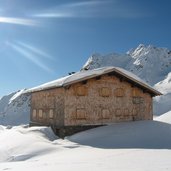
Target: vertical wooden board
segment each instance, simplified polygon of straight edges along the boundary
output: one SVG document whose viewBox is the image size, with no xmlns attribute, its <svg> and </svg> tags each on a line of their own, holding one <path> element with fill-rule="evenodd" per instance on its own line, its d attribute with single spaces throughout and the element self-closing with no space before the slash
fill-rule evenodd
<svg viewBox="0 0 171 171">
<path fill-rule="evenodd" d="M 88 92 L 87 87 L 85 85 L 82 85 L 75 87 L 75 95 L 78 96 L 86 96 Z"/>
<path fill-rule="evenodd" d="M 109 97 L 111 94 L 111 89 L 107 87 L 103 87 L 99 89 L 99 95 L 103 97 Z"/>
</svg>

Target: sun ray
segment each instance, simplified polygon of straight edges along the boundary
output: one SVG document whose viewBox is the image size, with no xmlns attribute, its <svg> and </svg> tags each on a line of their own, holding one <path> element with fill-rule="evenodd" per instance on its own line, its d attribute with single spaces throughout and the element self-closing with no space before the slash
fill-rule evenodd
<svg viewBox="0 0 171 171">
<path fill-rule="evenodd" d="M 49 72 L 53 72 L 49 67 L 44 64 L 38 59 L 37 58 L 35 55 L 30 52 L 29 52 L 21 47 L 13 43 L 8 42 L 8 46 L 9 46 L 14 50 L 18 52 L 20 54 L 25 58 L 29 60 L 40 68 L 44 70 Z"/>
<path fill-rule="evenodd" d="M 49 55 L 43 51 L 37 48 L 25 43 L 20 41 L 16 41 L 16 43 L 29 51 L 38 55 L 39 56 L 43 57 L 44 58 L 53 60 L 53 57 Z"/>
</svg>

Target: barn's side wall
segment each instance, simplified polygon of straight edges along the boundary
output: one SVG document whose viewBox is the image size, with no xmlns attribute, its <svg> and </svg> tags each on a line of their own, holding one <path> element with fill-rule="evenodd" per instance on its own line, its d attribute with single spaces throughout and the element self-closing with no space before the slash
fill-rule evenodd
<svg viewBox="0 0 171 171">
<path fill-rule="evenodd" d="M 115 122 L 137 120 L 150 120 L 153 118 L 152 113 L 152 98 L 149 94 L 144 92 L 140 89 L 135 87 L 128 82 L 122 81 L 118 78 L 114 76 L 107 76 L 107 75 L 97 79 L 91 79 L 86 82 L 74 84 L 67 89 L 66 88 L 64 113 L 65 113 L 64 125 L 66 126 L 79 125 L 83 125 L 102 124 Z"/>
<path fill-rule="evenodd" d="M 52 125 L 63 126 L 64 124 L 64 93 L 66 91 L 62 88 L 55 88 L 57 89 L 46 90 L 38 92 L 32 93 L 31 100 L 31 116 L 30 121 L 31 119 L 31 125 L 49 125 L 54 126 Z"/>
</svg>

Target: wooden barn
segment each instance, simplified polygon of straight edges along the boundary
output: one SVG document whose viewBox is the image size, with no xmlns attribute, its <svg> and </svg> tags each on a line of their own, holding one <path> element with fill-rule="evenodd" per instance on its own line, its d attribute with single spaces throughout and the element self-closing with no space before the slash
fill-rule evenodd
<svg viewBox="0 0 171 171">
<path fill-rule="evenodd" d="M 31 95 L 31 108 L 30 125 L 42 125 L 51 126 L 61 136 L 69 135 L 75 132 L 100 125 L 104 125 L 117 122 L 125 121 L 148 120 L 153 120 L 152 97 L 159 95 L 161 95 L 161 93 L 149 86 L 140 79 L 131 73 L 123 69 L 116 67 L 105 67 L 92 70 L 81 71 L 53 81 L 28 90 Z"/>
</svg>

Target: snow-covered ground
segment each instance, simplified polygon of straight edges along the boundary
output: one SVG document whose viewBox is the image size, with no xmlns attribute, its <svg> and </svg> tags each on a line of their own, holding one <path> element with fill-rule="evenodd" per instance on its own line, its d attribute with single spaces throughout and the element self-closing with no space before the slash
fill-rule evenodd
<svg viewBox="0 0 171 171">
<path fill-rule="evenodd" d="M 25 126 L 8 127 L 0 126 L 0 170 L 21 171 L 28 171 L 32 170 L 39 171 L 57 171 L 55 170 L 68 171 L 72 170 L 79 171 L 111 171 L 115 170 L 120 171 L 149 171 L 153 170 L 158 171 L 167 170 L 171 170 L 171 111 L 162 116 L 158 117 L 153 121 L 139 121 L 135 122 L 119 123 L 107 126 L 97 128 L 76 134 L 72 136 L 68 137 L 63 140 L 56 137 L 53 133 L 50 128 L 44 127 L 35 127 L 29 128 Z"/>
</svg>

